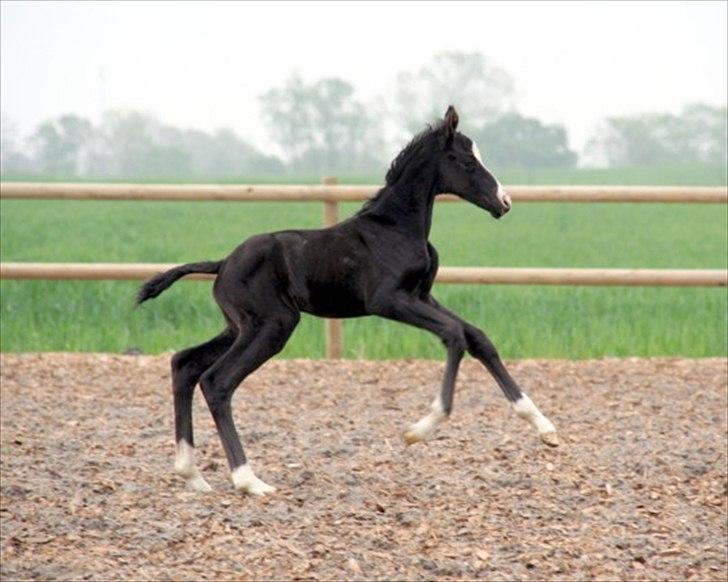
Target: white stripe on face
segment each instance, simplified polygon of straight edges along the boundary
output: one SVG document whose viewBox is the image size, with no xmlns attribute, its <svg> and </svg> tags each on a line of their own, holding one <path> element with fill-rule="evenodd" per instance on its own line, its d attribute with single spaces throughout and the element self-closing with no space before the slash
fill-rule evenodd
<svg viewBox="0 0 728 582">
<path fill-rule="evenodd" d="M 476 143 L 473 140 L 472 145 L 472 152 L 475 158 L 479 161 L 481 165 L 484 165 L 483 162 L 480 151 Z"/>
<path fill-rule="evenodd" d="M 497 196 L 500 203 L 510 209 L 512 203 L 510 197 L 505 190 L 498 180 L 496 179 L 497 187 Z M 480 163 L 484 167 L 480 151 L 476 143 L 473 140 L 472 145 L 472 152 L 474 156 Z"/>
</svg>

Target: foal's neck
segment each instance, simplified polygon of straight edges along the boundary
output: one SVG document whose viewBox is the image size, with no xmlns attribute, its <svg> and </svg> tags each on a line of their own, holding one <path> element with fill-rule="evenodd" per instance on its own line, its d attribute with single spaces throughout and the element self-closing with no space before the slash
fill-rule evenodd
<svg viewBox="0 0 728 582">
<path fill-rule="evenodd" d="M 382 192 L 379 199 L 372 207 L 370 213 L 383 218 L 394 227 L 406 231 L 415 237 L 428 239 L 431 227 L 434 202 L 436 192 L 435 183 L 435 174 L 433 170 L 407 172 L 393 184 L 387 186 Z"/>
</svg>

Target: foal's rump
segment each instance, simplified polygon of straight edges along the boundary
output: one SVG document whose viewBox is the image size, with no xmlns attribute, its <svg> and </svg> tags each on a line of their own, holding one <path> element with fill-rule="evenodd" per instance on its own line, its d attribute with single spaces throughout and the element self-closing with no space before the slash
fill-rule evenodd
<svg viewBox="0 0 728 582">
<path fill-rule="evenodd" d="M 291 286 L 291 274 L 284 253 L 284 248 L 276 233 L 252 236 L 240 245 L 223 261 L 213 287 L 213 295 L 226 317 L 240 327 L 242 320 L 248 317 L 261 318 L 277 313 L 284 307 L 297 312 L 298 310 L 294 301 Z"/>
</svg>

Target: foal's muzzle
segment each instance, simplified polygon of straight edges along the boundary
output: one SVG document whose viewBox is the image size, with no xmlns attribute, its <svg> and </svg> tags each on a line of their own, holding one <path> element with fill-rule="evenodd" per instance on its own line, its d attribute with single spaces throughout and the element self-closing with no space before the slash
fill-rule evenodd
<svg viewBox="0 0 728 582">
<path fill-rule="evenodd" d="M 504 215 L 509 212 L 512 206 L 512 202 L 510 196 L 500 184 L 498 184 L 497 196 L 500 207 L 501 205 L 500 212 L 498 218 Z"/>
</svg>

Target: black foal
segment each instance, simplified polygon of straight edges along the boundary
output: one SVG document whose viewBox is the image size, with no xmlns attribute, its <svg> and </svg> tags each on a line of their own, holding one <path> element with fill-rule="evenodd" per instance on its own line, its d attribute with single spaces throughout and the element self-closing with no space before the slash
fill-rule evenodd
<svg viewBox="0 0 728 582">
<path fill-rule="evenodd" d="M 496 380 L 517 414 L 535 426 L 545 444 L 558 445 L 555 428 L 511 378 L 490 339 L 480 330 L 438 304 L 430 292 L 438 267 L 437 253 L 428 240 L 435 196 L 449 191 L 501 218 L 511 207 L 510 197 L 483 165 L 477 146 L 457 130 L 458 114 L 450 106 L 443 121 L 416 136 L 395 159 L 386 176 L 386 185 L 353 217 L 330 228 L 314 230 L 289 230 L 255 236 L 242 243 L 223 261 L 186 264 L 151 278 L 139 291 L 138 303 L 155 297 L 187 273 L 218 274 L 212 291 L 228 325 L 220 335 L 201 345 L 177 353 L 172 359 L 177 453 L 175 468 L 195 489 L 204 491 L 210 488 L 194 466 L 191 400 L 198 381 L 212 414 L 230 466 L 235 487 L 257 495 L 275 490 L 256 477 L 248 464 L 231 416 L 231 399 L 238 384 L 284 347 L 304 311 L 318 316 L 341 318 L 376 315 L 415 326 L 439 336 L 447 348 L 447 362 L 441 392 L 432 404 L 431 412 L 404 432 L 407 444 L 423 440 L 451 413 L 457 370 L 466 350 L 483 364 Z"/>
</svg>

